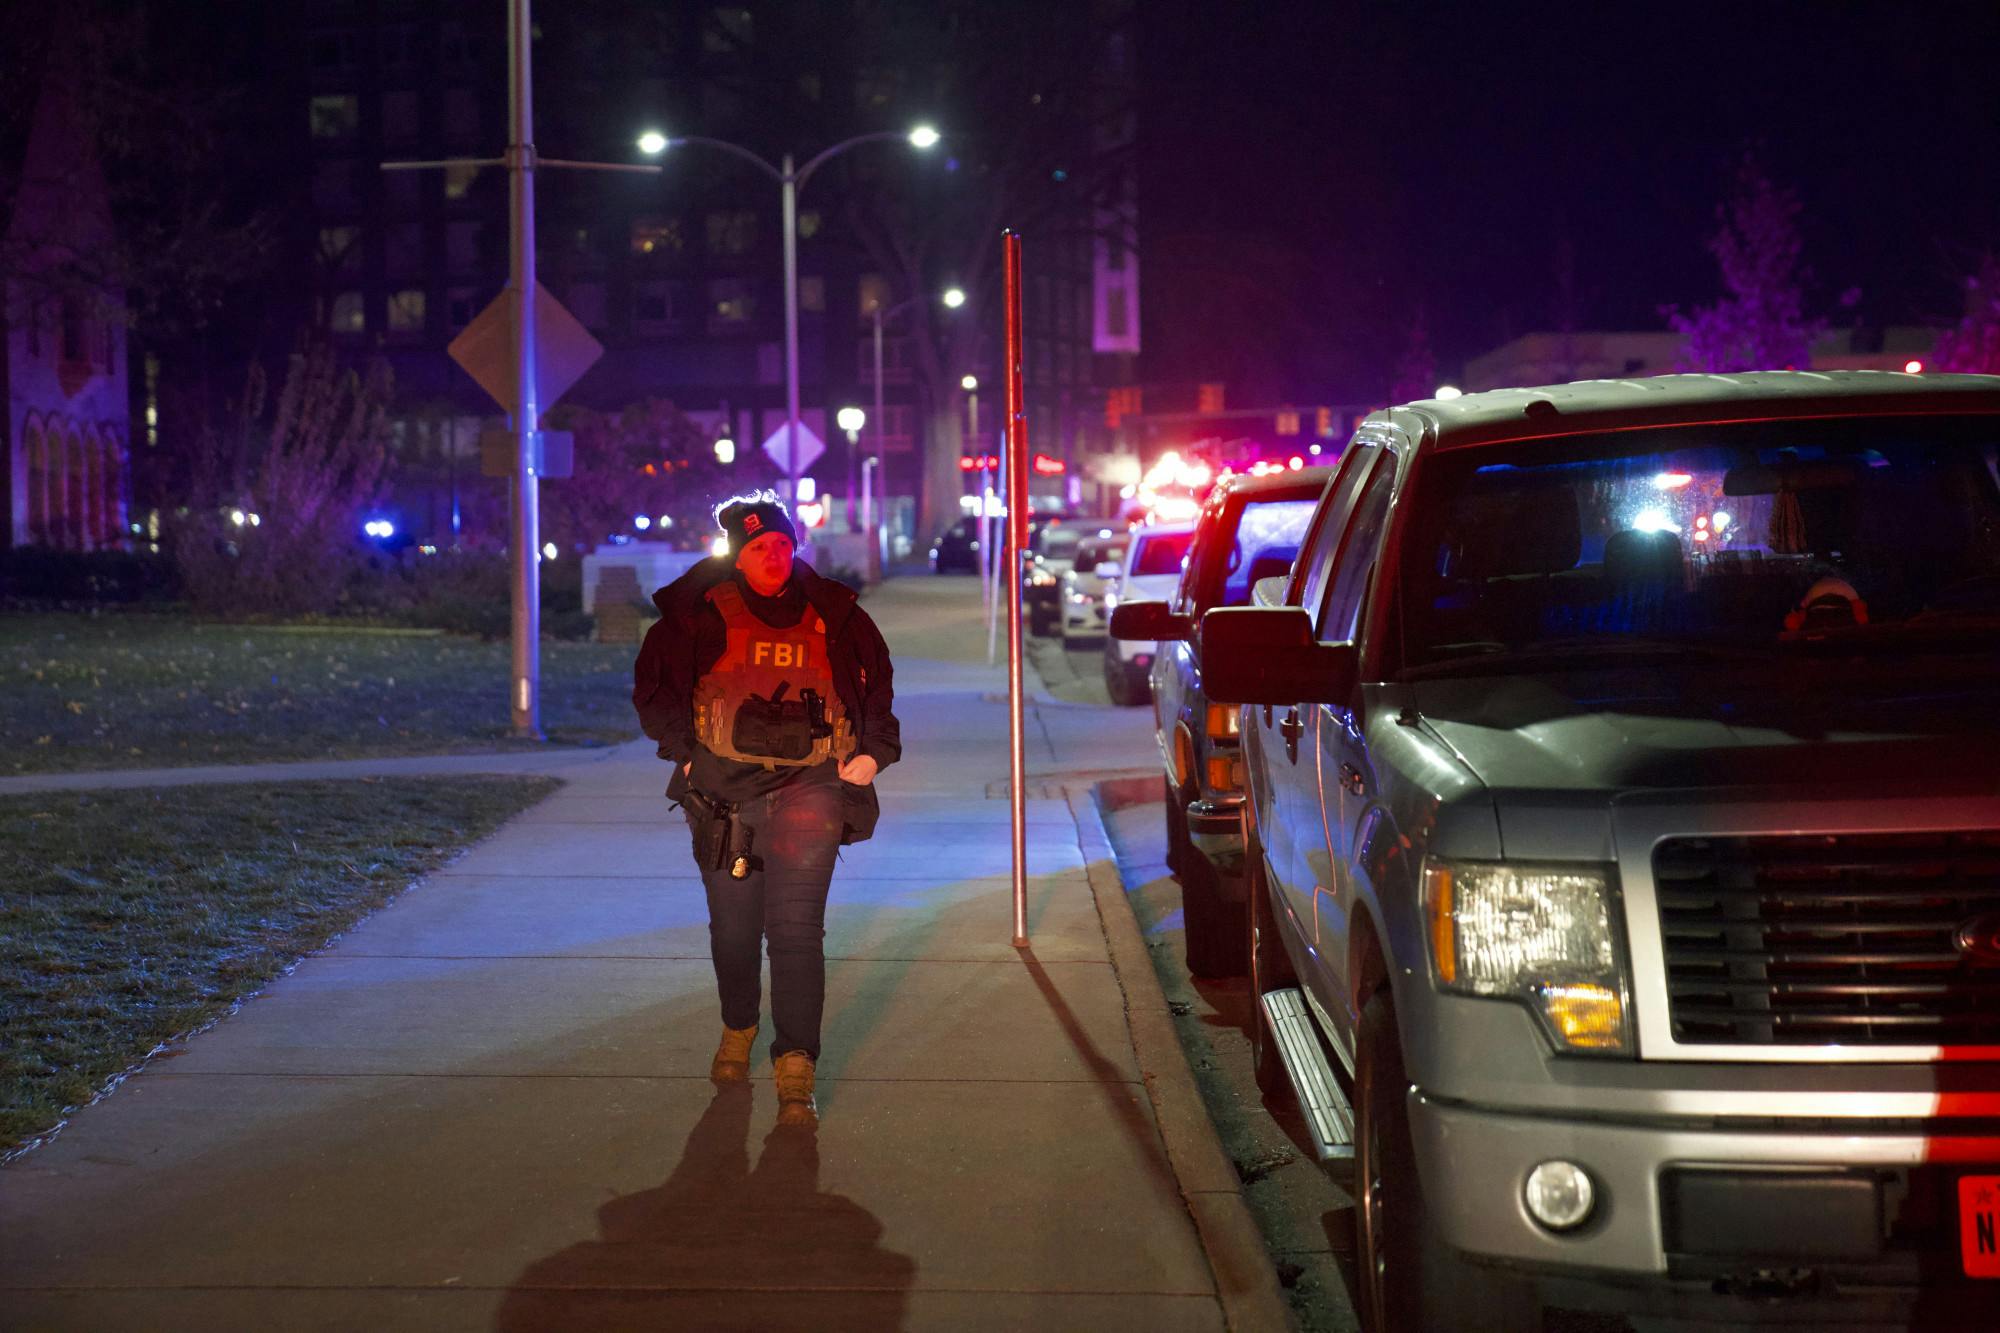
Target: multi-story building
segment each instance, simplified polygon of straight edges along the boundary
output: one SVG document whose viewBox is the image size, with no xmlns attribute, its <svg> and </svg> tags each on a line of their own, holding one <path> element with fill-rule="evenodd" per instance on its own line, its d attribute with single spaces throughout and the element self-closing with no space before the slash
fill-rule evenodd
<svg viewBox="0 0 2000 1333">
<path fill-rule="evenodd" d="M 499 411 L 446 355 L 446 346 L 502 289 L 508 268 L 507 177 L 496 167 L 384 172 L 381 162 L 499 156 L 508 136 L 504 8 L 468 0 L 309 0 L 290 55 L 300 103 L 275 115 L 273 132 L 292 135 L 312 180 L 290 245 L 311 260 L 309 320 L 359 349 L 379 349 L 395 368 L 404 457 L 416 473 L 452 454 L 467 468 L 480 423 Z M 613 412 L 644 397 L 666 397 L 745 457 L 785 419 L 779 187 L 750 164 L 697 143 L 669 148 L 657 177 L 545 169 L 537 178 L 540 279 L 605 347 L 604 355 L 562 401 Z M 661 7 L 598 0 L 540 7 L 535 55 L 536 141 L 546 157 L 641 162 L 634 142 L 643 130 L 726 139 L 773 161 L 789 150 L 801 159 L 856 133 L 905 127 L 935 114 L 925 92 L 937 80 L 917 46 L 888 57 L 847 35 L 867 18 L 868 0 L 809 7 L 771 3 Z M 844 496 L 854 462 L 832 416 L 849 403 L 870 413 L 858 453 L 883 452 L 891 495 L 918 495 L 924 436 L 942 413 L 967 410 L 959 375 L 976 375 L 988 389 L 976 453 L 995 447 L 1000 321 L 996 289 L 957 313 L 990 331 L 943 385 L 926 385 L 903 317 L 884 326 L 883 420 L 875 421 L 871 316 L 935 294 L 876 268 L 848 210 L 876 173 L 909 169 L 912 148 L 891 140 L 856 147 L 817 174 L 800 194 L 798 218 L 801 400 L 805 425 L 827 445 L 812 473 L 824 494 Z M 1102 413 L 1093 373 L 1093 251 L 1087 225 L 1032 238 L 1027 302 L 1029 422 L 1034 449 L 1068 461 Z M 948 138 L 922 167 L 948 176 L 959 168 Z M 969 278 L 941 270 L 925 276 L 939 289 Z"/>
<path fill-rule="evenodd" d="M 99 550 L 122 544 L 128 535 L 130 447 L 124 295 L 98 276 L 114 235 L 105 184 L 69 71 L 56 67 L 46 78 L 35 105 L 0 243 L 0 453 L 8 465 L 0 473 L 9 546 L 37 545 L 72 551 Z"/>
</svg>

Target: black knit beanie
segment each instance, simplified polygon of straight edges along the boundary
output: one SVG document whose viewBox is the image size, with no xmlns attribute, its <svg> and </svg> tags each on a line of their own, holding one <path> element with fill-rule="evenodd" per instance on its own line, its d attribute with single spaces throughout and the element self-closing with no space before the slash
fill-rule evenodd
<svg viewBox="0 0 2000 1333">
<path fill-rule="evenodd" d="M 767 492 L 761 496 L 739 497 L 726 502 L 715 511 L 715 519 L 727 538 L 730 556 L 737 556 L 749 542 L 770 532 L 780 533 L 797 545 L 797 534 L 793 523 L 783 504 Z"/>
</svg>

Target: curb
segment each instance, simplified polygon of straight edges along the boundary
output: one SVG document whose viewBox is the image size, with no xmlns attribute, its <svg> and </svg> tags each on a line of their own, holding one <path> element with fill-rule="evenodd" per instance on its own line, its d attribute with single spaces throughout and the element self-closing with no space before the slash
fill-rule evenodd
<svg viewBox="0 0 2000 1333">
<path fill-rule="evenodd" d="M 1105 782 L 1084 793 L 1072 787 L 1067 795 L 1077 826 L 1086 874 L 1109 947 L 1110 960 L 1124 995 L 1128 1030 L 1173 1173 L 1209 1261 L 1227 1328 L 1236 1333 L 1283 1333 L 1294 1326 L 1262 1233 L 1248 1208 L 1236 1168 L 1223 1149 L 1176 1032 L 1154 966 L 1123 885 L 1102 816 L 1100 795 L 1128 805 L 1148 789 L 1158 793 L 1156 777 Z"/>
</svg>

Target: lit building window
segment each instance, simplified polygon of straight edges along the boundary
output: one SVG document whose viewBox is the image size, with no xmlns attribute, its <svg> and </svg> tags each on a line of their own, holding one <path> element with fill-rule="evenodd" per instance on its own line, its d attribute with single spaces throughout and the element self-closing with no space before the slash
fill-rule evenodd
<svg viewBox="0 0 2000 1333">
<path fill-rule="evenodd" d="M 342 334 L 358 334 L 366 331 L 365 313 L 362 294 L 356 291 L 339 292 L 333 299 L 328 324 L 331 331 Z"/>
<path fill-rule="evenodd" d="M 425 324 L 426 306 L 425 292 L 420 289 L 404 289 L 392 293 L 389 299 L 387 313 L 388 328 L 393 332 L 406 333 L 422 332 Z"/>
<path fill-rule="evenodd" d="M 706 218 L 706 235 L 708 252 L 712 255 L 730 257 L 747 254 L 754 248 L 756 241 L 756 213 L 745 210 L 711 212 Z"/>
<path fill-rule="evenodd" d="M 334 226 L 320 229 L 318 240 L 318 259 L 329 271 L 354 272 L 359 270 L 362 256 L 361 229 L 355 226 Z"/>
<path fill-rule="evenodd" d="M 816 276 L 801 276 L 798 281 L 798 296 L 800 311 L 808 313 L 824 313 L 826 306 L 824 277 Z"/>
<path fill-rule="evenodd" d="M 806 210 L 798 214 L 795 221 L 797 236 L 802 240 L 811 239 L 818 234 L 823 224 L 822 214 L 816 210 Z"/>
<path fill-rule="evenodd" d="M 864 319 L 869 319 L 879 310 L 886 310 L 888 301 L 888 281 L 882 274 L 866 273 L 860 277 L 858 285 L 858 300 L 859 312 Z"/>
<path fill-rule="evenodd" d="M 685 244 L 679 218 L 655 217 L 637 218 L 632 225 L 630 235 L 630 247 L 633 255 L 660 256 L 682 253 Z"/>
<path fill-rule="evenodd" d="M 325 94 L 312 96 L 308 105 L 312 138 L 323 140 L 338 140 L 353 136 L 358 128 L 358 98 L 351 94 Z"/>
<path fill-rule="evenodd" d="M 710 324 L 726 326 L 739 326 L 749 323 L 754 313 L 754 298 L 750 283 L 740 279 L 714 279 L 708 283 Z"/>
</svg>

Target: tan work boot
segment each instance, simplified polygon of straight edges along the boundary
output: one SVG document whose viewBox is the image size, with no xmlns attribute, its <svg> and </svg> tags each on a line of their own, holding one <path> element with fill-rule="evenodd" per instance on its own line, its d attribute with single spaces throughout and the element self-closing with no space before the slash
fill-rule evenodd
<svg viewBox="0 0 2000 1333">
<path fill-rule="evenodd" d="M 749 1062 L 758 1027 L 754 1025 L 744 1029 L 725 1028 L 711 1067 L 710 1078 L 719 1083 L 747 1081 Z"/>
<path fill-rule="evenodd" d="M 778 1126 L 813 1127 L 818 1123 L 814 1092 L 815 1068 L 813 1058 L 801 1051 L 792 1051 L 776 1057 L 774 1064 L 774 1079 L 779 1099 Z"/>
</svg>

